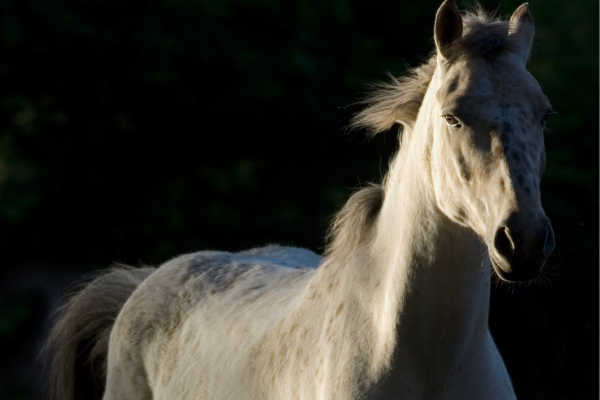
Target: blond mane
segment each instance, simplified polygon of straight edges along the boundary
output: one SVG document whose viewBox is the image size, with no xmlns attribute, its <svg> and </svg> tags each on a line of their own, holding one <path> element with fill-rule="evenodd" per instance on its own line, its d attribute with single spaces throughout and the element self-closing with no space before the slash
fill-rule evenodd
<svg viewBox="0 0 600 400">
<path fill-rule="evenodd" d="M 368 186 L 357 191 L 352 195 L 341 210 L 336 215 L 330 227 L 327 237 L 329 243 L 324 254 L 328 257 L 334 257 L 338 255 L 348 254 L 365 240 L 371 227 L 376 219 L 384 200 L 384 191 L 382 186 L 370 183 Z"/>
<path fill-rule="evenodd" d="M 354 115 L 350 122 L 350 129 L 366 129 L 369 136 L 388 130 L 395 124 L 401 124 L 403 131 L 403 135 L 408 134 L 413 130 L 422 102 L 437 65 L 437 56 L 435 52 L 426 62 L 415 68 L 409 69 L 405 76 L 397 78 L 390 75 L 392 82 L 380 82 L 370 85 L 372 91 L 358 103 L 366 105 L 366 108 Z M 492 60 L 506 50 L 513 51 L 515 46 L 508 36 L 508 22 L 500 19 L 478 7 L 463 15 L 463 37 L 454 43 L 451 50 L 451 61 L 455 61 L 464 56 L 482 56 Z"/>
</svg>

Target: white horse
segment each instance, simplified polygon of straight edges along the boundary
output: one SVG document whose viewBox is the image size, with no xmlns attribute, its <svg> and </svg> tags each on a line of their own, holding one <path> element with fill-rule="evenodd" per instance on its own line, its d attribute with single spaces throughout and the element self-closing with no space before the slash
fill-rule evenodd
<svg viewBox="0 0 600 400">
<path fill-rule="evenodd" d="M 57 396 L 62 399 L 146 400 L 239 399 L 247 400 L 320 399 L 515 399 L 511 381 L 487 327 L 492 270 L 504 281 L 524 281 L 536 278 L 555 244 L 552 229 L 540 203 L 539 183 L 545 162 L 543 138 L 544 122 L 553 110 L 526 66 L 535 28 L 526 3 L 518 8 L 508 21 L 495 20 L 480 13 L 461 15 L 452 0 L 446 0 L 436 14 L 434 33 L 436 52 L 428 62 L 412 71 L 410 75 L 383 86 L 367 101 L 368 107 L 354 118 L 354 126 L 381 132 L 399 122 L 403 127 L 400 149 L 382 186 L 373 185 L 354 193 L 333 223 L 331 244 L 323 258 L 307 250 L 272 246 L 236 253 L 208 251 L 180 256 L 155 269 L 115 268 L 90 283 L 68 302 L 49 339 Z"/>
</svg>

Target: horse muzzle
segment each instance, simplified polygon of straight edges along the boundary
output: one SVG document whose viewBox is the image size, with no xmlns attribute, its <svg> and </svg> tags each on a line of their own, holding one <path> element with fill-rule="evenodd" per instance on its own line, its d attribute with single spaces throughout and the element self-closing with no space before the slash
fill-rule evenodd
<svg viewBox="0 0 600 400">
<path fill-rule="evenodd" d="M 555 244 L 554 234 L 548 218 L 544 216 L 540 222 L 531 224 L 520 222 L 513 216 L 502 223 L 495 231 L 489 247 L 489 252 L 492 265 L 496 273 L 502 280 L 511 282 L 528 281 L 533 279 L 540 275 L 546 260 L 554 250 Z"/>
</svg>

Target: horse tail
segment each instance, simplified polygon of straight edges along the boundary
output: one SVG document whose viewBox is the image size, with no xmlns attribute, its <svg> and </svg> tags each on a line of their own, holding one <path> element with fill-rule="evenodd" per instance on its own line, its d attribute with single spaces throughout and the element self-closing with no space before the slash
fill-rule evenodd
<svg viewBox="0 0 600 400">
<path fill-rule="evenodd" d="M 90 282 L 78 285 L 66 303 L 57 310 L 58 318 L 50 333 L 42 355 L 48 359 L 51 398 L 64 400 L 87 399 L 101 399 L 105 388 L 108 348 L 111 330 L 120 311 L 127 300 L 139 285 L 157 269 L 149 267 L 137 268 L 118 266 L 102 273 Z"/>
</svg>

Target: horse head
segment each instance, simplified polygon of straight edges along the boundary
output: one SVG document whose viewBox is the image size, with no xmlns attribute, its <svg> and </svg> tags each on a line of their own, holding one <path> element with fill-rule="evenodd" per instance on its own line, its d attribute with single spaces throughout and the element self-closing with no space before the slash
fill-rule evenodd
<svg viewBox="0 0 600 400">
<path fill-rule="evenodd" d="M 485 241 L 494 270 L 503 281 L 525 281 L 537 277 L 554 248 L 555 240 L 550 222 L 541 206 L 540 191 L 540 179 L 545 167 L 544 129 L 546 119 L 553 113 L 551 105 L 535 79 L 525 68 L 534 33 L 534 23 L 526 3 L 516 9 L 509 22 L 499 21 L 487 25 L 484 33 L 477 20 L 465 23 L 452 0 L 446 0 L 437 12 L 434 33 L 437 55 L 435 104 L 434 109 L 437 114 L 431 116 L 434 129 L 430 156 L 432 180 L 438 205 L 443 212 L 454 221 L 474 229 Z"/>
</svg>

